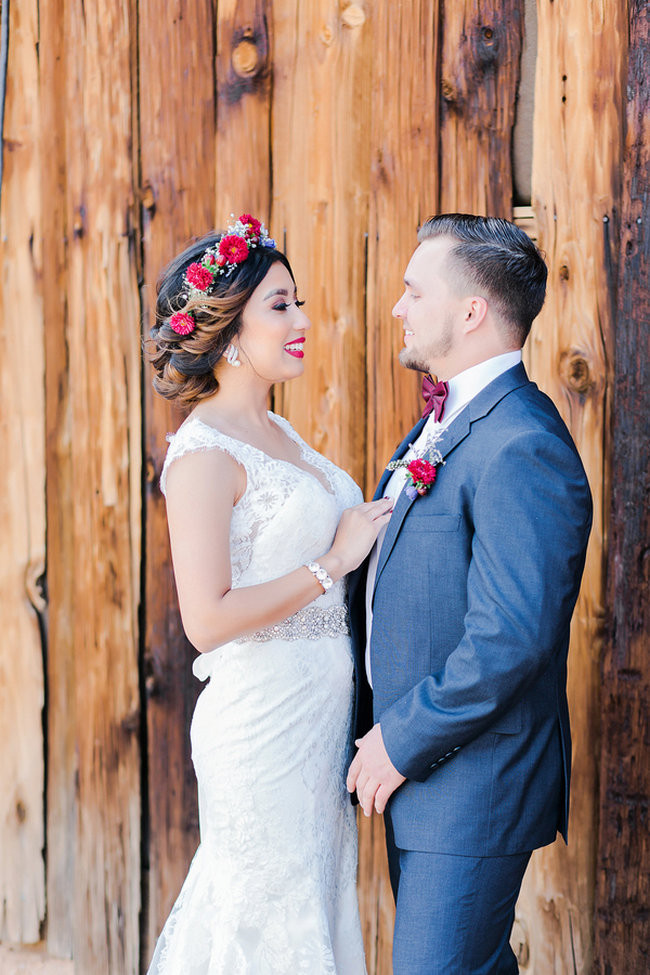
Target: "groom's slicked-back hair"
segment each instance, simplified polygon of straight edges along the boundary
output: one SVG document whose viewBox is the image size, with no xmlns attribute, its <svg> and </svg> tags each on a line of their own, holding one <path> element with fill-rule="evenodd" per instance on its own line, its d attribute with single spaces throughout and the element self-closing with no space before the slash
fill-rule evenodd
<svg viewBox="0 0 650 975">
<path fill-rule="evenodd" d="M 450 270 L 457 285 L 469 293 L 476 288 L 493 305 L 498 315 L 513 332 L 522 345 L 528 335 L 532 322 L 539 313 L 544 303 L 547 275 L 547 268 L 541 253 L 530 238 L 514 224 L 504 219 L 457 213 L 432 216 L 418 230 L 418 243 L 437 237 L 446 237 L 456 242 L 449 253 Z"/>
</svg>

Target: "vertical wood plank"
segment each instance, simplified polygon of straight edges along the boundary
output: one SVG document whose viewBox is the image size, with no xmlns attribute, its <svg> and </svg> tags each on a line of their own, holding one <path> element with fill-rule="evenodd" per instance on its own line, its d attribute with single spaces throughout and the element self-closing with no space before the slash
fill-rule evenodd
<svg viewBox="0 0 650 975">
<path fill-rule="evenodd" d="M 620 112 L 626 32 L 623 3 L 609 2 L 586 5 L 578 0 L 538 3 L 538 50 L 534 130 L 533 199 L 540 244 L 549 265 L 548 295 L 544 309 L 534 325 L 529 347 L 533 377 L 555 402 L 567 423 L 585 464 L 594 499 L 594 520 L 582 590 L 573 620 L 569 664 L 569 696 L 573 741 L 572 793 L 569 848 L 560 841 L 534 855 L 518 905 L 518 914 L 530 957 L 528 970 L 534 973 L 590 972 L 593 964 L 593 921 L 597 820 L 600 665 L 603 613 L 603 551 L 606 540 L 609 480 L 604 446 L 608 429 L 608 403 L 611 374 L 611 329 L 621 152 Z"/>
<path fill-rule="evenodd" d="M 487 0 L 463 0 L 445 4 L 442 21 L 442 79 L 440 212 L 460 211 L 512 218 L 512 167 L 511 148 L 523 31 L 524 0 Z"/>
<path fill-rule="evenodd" d="M 600 772 L 600 824 L 596 895 L 596 971 L 602 975 L 620 972 L 641 975 L 650 969 L 650 921 L 647 908 L 650 898 L 648 804 L 650 793 L 650 762 L 647 757 L 650 732 L 650 655 L 647 650 L 650 624 L 648 540 L 650 536 L 650 465 L 648 455 L 650 431 L 650 94 L 647 82 L 650 70 L 650 7 L 638 0 L 629 4 L 629 55 L 625 105 L 626 125 L 620 243 L 617 311 L 613 353 L 615 374 L 613 391 L 611 468 L 612 498 L 607 574 L 608 623 L 603 664 L 602 709 L 602 756 Z"/>
<path fill-rule="evenodd" d="M 74 888 L 76 852 L 76 781 L 74 653 L 74 558 L 71 527 L 74 522 L 74 485 L 72 469 L 72 438 L 67 301 L 67 248 L 66 243 L 67 179 L 65 158 L 66 112 L 65 0 L 55 0 L 40 7 L 40 40 L 39 51 L 42 153 L 48 164 L 42 166 L 42 197 L 49 202 L 43 212 L 43 251 L 49 256 L 43 267 L 43 290 L 49 299 L 44 303 L 46 416 L 48 611 L 47 669 L 47 726 L 48 744 L 47 795 L 47 946 L 53 956 L 72 957 L 74 920 L 69 905 Z"/>
<path fill-rule="evenodd" d="M 0 638 L 0 822 L 3 830 L 0 846 L 0 939 L 30 943 L 38 941 L 45 909 L 44 864 L 44 743 L 41 711 L 44 703 L 43 661 L 39 615 L 44 626 L 45 604 L 37 582 L 45 567 L 44 337 L 41 280 L 40 110 L 38 84 L 38 4 L 30 1 L 11 5 L 9 13 L 9 52 L 2 151 L 4 156 L 0 221 L 0 342 L 3 350 L 0 359 L 0 484 L 0 613 L 3 621 Z"/>
<path fill-rule="evenodd" d="M 72 0 L 65 10 L 65 36 L 71 55 L 67 60 L 67 109 L 66 150 L 68 193 L 68 314 L 73 522 L 65 527 L 72 537 L 75 611 L 69 653 L 74 655 L 78 808 L 74 898 L 74 959 L 78 971 L 136 975 L 139 960 L 140 758 L 139 750 L 138 625 L 140 534 L 140 381 L 139 304 L 131 232 L 133 202 L 131 21 L 128 0 L 108 5 Z"/>
<path fill-rule="evenodd" d="M 369 161 L 367 103 L 370 87 L 371 34 L 368 19 L 373 14 L 370 3 L 341 4 L 335 0 L 287 0 L 274 6 L 273 165 L 272 231 L 281 243 L 283 238 L 313 325 L 306 342 L 305 377 L 276 391 L 279 409 L 314 447 L 345 468 L 361 483 L 364 475 L 365 417 L 365 317 L 364 298 Z"/>
<path fill-rule="evenodd" d="M 146 899 L 142 930 L 142 962 L 146 968 L 155 940 L 178 893 L 199 839 L 196 782 L 190 759 L 189 724 L 200 686 L 190 673 L 194 652 L 183 635 L 172 572 L 164 500 L 159 489 L 159 478 L 166 449 L 165 435 L 177 427 L 181 418 L 152 390 L 149 366 L 144 375 L 145 524 L 144 569 L 144 672 L 147 701 L 146 773 L 148 778 L 147 829 L 144 887 Z M 191 237 L 211 230 L 215 220 L 215 14 L 212 0 L 201 0 L 189 11 L 183 0 L 176 0 L 166 6 L 163 19 L 156 0 L 139 0 L 140 135 L 143 218 L 144 293 L 143 325 L 146 336 L 150 325 L 158 273 Z"/>
<path fill-rule="evenodd" d="M 269 0 L 220 0 L 217 6 L 217 72 L 216 219 L 219 227 L 225 227 L 231 214 L 251 213 L 267 223 L 270 215 L 271 165 L 271 107 L 270 103 L 271 77 L 269 24 L 271 15 Z"/>
<path fill-rule="evenodd" d="M 375 4 L 369 24 L 373 52 L 370 101 L 370 171 L 368 233 L 366 339 L 367 396 L 366 419 L 366 497 L 371 497 L 384 465 L 421 411 L 420 375 L 404 369 L 397 358 L 404 341 L 401 326 L 390 313 L 402 290 L 404 269 L 416 244 L 416 227 L 436 211 L 439 191 L 438 154 L 439 125 L 438 72 L 439 7 L 437 1 L 424 0 L 410 5 Z M 359 897 L 368 969 L 372 975 L 389 975 L 391 969 L 394 904 L 388 876 L 383 821 L 374 815 L 370 820 L 359 814 Z"/>
<path fill-rule="evenodd" d="M 439 193 L 438 151 L 439 133 L 439 0 L 424 0 L 407 6 L 377 5 L 371 24 L 373 55 L 371 106 L 371 167 L 368 228 L 367 327 L 368 406 L 367 411 L 367 492 L 372 492 L 381 473 L 396 446 L 421 413 L 420 376 L 402 367 L 396 358 L 404 343 L 401 324 L 392 318 L 391 310 L 403 290 L 403 273 L 417 243 L 416 232 L 419 225 L 437 210 Z"/>
</svg>

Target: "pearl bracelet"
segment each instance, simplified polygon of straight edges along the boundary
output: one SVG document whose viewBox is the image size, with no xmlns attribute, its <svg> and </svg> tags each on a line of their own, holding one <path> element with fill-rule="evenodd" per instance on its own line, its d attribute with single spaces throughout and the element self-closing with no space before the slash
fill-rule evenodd
<svg viewBox="0 0 650 975">
<path fill-rule="evenodd" d="M 333 586 L 334 582 L 327 572 L 319 563 L 313 561 L 305 565 L 305 566 L 315 577 L 325 592 Z"/>
</svg>

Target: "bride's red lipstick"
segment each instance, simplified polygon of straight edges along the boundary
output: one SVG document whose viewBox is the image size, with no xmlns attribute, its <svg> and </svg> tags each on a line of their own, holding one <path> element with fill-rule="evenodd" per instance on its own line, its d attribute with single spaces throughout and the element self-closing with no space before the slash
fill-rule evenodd
<svg viewBox="0 0 650 975">
<path fill-rule="evenodd" d="M 304 355 L 304 351 L 296 346 L 302 345 L 305 341 L 305 337 L 300 337 L 293 341 L 285 344 L 284 348 L 287 353 L 297 358 L 303 359 Z"/>
</svg>

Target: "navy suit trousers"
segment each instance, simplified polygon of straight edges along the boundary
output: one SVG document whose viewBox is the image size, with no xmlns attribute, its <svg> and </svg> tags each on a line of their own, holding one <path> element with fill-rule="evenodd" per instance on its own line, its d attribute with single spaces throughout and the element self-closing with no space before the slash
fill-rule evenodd
<svg viewBox="0 0 650 975">
<path fill-rule="evenodd" d="M 393 949 L 393 975 L 518 975 L 518 964 L 509 943 L 514 917 L 515 905 L 531 853 L 525 853 L 506 856 L 480 857 L 402 850 L 395 847 L 389 816 L 385 816 L 390 875 L 396 903 L 396 916 Z"/>
</svg>

